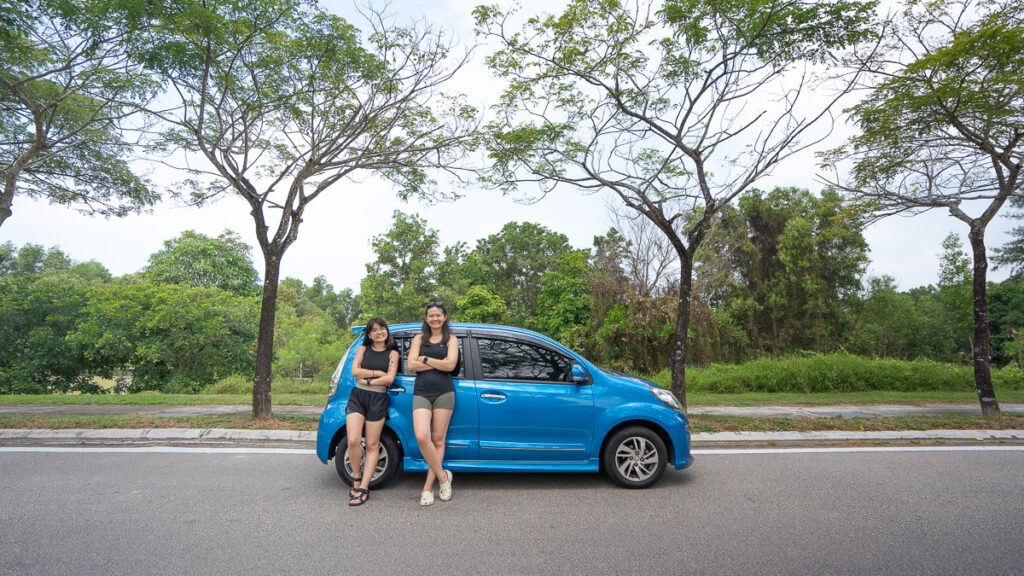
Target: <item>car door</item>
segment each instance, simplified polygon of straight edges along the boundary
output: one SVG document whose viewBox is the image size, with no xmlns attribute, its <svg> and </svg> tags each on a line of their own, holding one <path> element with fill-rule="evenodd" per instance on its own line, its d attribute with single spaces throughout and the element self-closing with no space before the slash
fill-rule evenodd
<svg viewBox="0 0 1024 576">
<path fill-rule="evenodd" d="M 456 395 L 455 409 L 449 427 L 446 439 L 445 460 L 472 460 L 477 458 L 477 404 L 474 383 L 465 377 L 466 362 L 462 360 L 459 373 L 453 379 Z M 424 460 L 415 439 L 412 418 L 412 400 L 415 384 L 415 372 L 409 371 L 407 367 L 408 352 L 414 333 L 395 334 L 401 357 L 401 366 L 394 383 L 389 388 L 389 425 L 401 435 L 406 456 L 418 460 Z M 456 334 L 459 338 L 459 354 L 464 354 L 465 345 L 463 336 Z"/>
<path fill-rule="evenodd" d="M 473 345 L 479 368 L 476 385 L 477 401 L 479 408 L 479 459 L 486 460 L 579 461 L 589 459 L 593 437 L 594 415 L 593 385 L 573 383 L 571 375 L 574 359 L 562 352 L 541 342 L 517 337 L 480 335 L 474 335 Z"/>
</svg>

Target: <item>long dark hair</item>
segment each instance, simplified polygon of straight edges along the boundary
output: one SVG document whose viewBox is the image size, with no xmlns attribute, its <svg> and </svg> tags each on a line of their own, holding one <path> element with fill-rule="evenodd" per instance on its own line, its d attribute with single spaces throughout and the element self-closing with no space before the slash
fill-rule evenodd
<svg viewBox="0 0 1024 576">
<path fill-rule="evenodd" d="M 394 350 L 398 348 L 395 340 L 391 333 L 386 321 L 378 317 L 376 317 L 369 320 L 364 330 L 364 337 L 362 345 L 368 347 L 372 346 L 372 341 L 370 337 L 370 333 L 374 326 L 378 326 L 387 330 L 388 334 L 387 340 L 385 342 L 385 350 Z"/>
<path fill-rule="evenodd" d="M 451 334 L 451 329 L 449 324 L 448 313 L 443 302 L 439 301 L 432 301 L 427 303 L 426 307 L 425 314 L 432 308 L 438 308 L 445 314 L 445 320 L 441 327 L 442 337 L 440 344 L 447 345 Z M 432 331 L 425 318 L 421 330 L 424 343 L 430 343 L 430 339 L 432 335 Z"/>
</svg>

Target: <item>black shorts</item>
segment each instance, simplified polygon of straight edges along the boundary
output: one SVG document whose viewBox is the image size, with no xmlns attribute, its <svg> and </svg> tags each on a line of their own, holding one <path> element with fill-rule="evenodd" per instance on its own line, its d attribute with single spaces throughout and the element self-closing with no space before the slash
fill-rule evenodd
<svg viewBox="0 0 1024 576">
<path fill-rule="evenodd" d="M 386 419 L 388 410 L 388 394 L 385 392 L 374 392 L 359 388 L 354 388 L 351 392 L 346 410 L 346 414 L 351 413 L 359 413 L 364 415 L 366 420 L 371 422 Z"/>
</svg>

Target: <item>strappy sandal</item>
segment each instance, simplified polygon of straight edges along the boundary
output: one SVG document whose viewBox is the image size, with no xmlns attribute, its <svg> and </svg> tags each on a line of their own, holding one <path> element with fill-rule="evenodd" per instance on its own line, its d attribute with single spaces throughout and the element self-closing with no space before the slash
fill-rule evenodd
<svg viewBox="0 0 1024 576">
<path fill-rule="evenodd" d="M 367 501 L 369 497 L 369 490 L 362 488 L 356 488 L 351 491 L 356 494 L 349 500 L 349 506 L 357 506 L 361 505 Z"/>
<path fill-rule="evenodd" d="M 361 477 L 359 478 L 352 478 L 352 486 L 349 493 L 350 499 L 354 499 L 358 497 L 356 491 L 362 479 Z"/>
</svg>

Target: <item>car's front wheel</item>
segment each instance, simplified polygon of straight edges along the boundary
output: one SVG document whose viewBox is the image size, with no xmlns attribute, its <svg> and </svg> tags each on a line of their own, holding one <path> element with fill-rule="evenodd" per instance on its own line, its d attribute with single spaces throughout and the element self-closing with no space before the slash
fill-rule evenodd
<svg viewBox="0 0 1024 576">
<path fill-rule="evenodd" d="M 369 486 L 372 490 L 384 485 L 392 479 L 397 473 L 400 466 L 402 457 L 398 442 L 391 433 L 385 431 L 382 435 L 379 443 L 380 451 L 379 458 Z M 335 456 L 335 461 L 337 473 L 346 484 L 353 485 L 353 475 L 347 449 L 347 440 L 344 436 L 337 444 Z"/>
<path fill-rule="evenodd" d="M 667 461 L 667 450 L 663 441 L 656 433 L 646 427 L 634 426 L 617 431 L 605 446 L 602 456 L 602 463 L 606 472 L 613 481 L 621 486 L 629 488 L 643 488 L 653 485 L 664 472 Z"/>
</svg>

